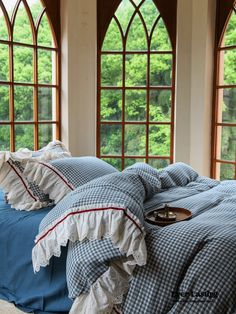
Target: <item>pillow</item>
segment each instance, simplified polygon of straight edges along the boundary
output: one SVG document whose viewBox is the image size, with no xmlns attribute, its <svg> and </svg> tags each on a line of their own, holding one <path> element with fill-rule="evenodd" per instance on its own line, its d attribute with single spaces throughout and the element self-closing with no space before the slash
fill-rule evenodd
<svg viewBox="0 0 236 314">
<path fill-rule="evenodd" d="M 49 198 L 37 185 L 26 178 L 23 174 L 27 161 L 31 160 L 46 161 L 58 158 L 63 158 L 71 156 L 69 152 L 60 141 L 52 141 L 47 146 L 40 150 L 36 151 L 31 151 L 27 149 L 21 149 L 14 153 L 6 151 L 0 151 L 0 186 L 5 192 L 7 202 L 11 204 L 11 206 L 18 210 L 33 210 L 48 206 L 52 202 Z"/>
<path fill-rule="evenodd" d="M 76 188 L 94 179 L 111 173 L 118 172 L 118 170 L 109 164 L 102 160 L 95 157 L 87 157 L 74 157 L 57 160 L 53 160 L 48 162 L 39 162 L 29 161 L 25 169 L 24 174 L 31 181 L 35 182 L 40 188 L 45 193 L 49 194 L 50 199 L 52 199 L 56 205 L 63 197 Z"/>
</svg>

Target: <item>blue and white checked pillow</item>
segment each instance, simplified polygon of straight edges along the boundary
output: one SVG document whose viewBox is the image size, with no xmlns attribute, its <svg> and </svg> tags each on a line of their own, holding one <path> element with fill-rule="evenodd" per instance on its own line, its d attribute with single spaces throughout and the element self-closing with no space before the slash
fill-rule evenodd
<svg viewBox="0 0 236 314">
<path fill-rule="evenodd" d="M 61 142 L 56 140 L 56 141 L 51 142 L 45 147 L 37 151 L 31 151 L 27 149 L 21 149 L 14 153 L 4 151 L 0 152 L 0 186 L 6 194 L 6 199 L 8 203 L 10 203 L 13 208 L 20 210 L 33 210 L 48 206 L 51 202 L 48 195 L 43 192 L 36 184 L 25 177 L 23 173 L 28 160 L 42 160 L 46 161 L 58 158 L 62 158 L 70 156 L 69 152 Z"/>
<path fill-rule="evenodd" d="M 47 162 L 39 162 L 29 161 L 25 169 L 24 174 L 31 181 L 35 182 L 40 188 L 44 193 L 48 194 L 50 199 L 56 204 L 65 196 L 76 188 L 94 179 L 111 173 L 118 172 L 118 170 L 109 164 L 102 160 L 95 157 L 85 156 L 83 157 L 76 157 L 66 158 L 58 160 L 54 160 Z"/>
</svg>

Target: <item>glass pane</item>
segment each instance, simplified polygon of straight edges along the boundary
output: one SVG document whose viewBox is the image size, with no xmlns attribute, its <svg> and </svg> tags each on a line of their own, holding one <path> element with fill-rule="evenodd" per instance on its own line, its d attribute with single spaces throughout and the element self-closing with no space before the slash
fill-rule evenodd
<svg viewBox="0 0 236 314">
<path fill-rule="evenodd" d="M 3 3 L 5 8 L 8 13 L 9 18 L 10 20 L 15 6 L 18 1 L 19 0 L 2 0 Z"/>
<path fill-rule="evenodd" d="M 221 85 L 222 84 L 230 85 L 232 84 L 236 84 L 236 74 L 235 76 L 236 70 L 236 49 L 231 49 L 233 50 L 229 50 L 223 51 L 221 52 L 220 71 L 219 80 Z"/>
<path fill-rule="evenodd" d="M 148 29 L 149 35 L 150 33 L 152 28 L 156 20 L 159 15 L 159 13 L 156 6 L 153 1 L 154 0 L 146 0 L 141 6 L 140 11 L 145 21 L 147 29 Z"/>
<path fill-rule="evenodd" d="M 223 181 L 224 180 L 231 180 L 235 178 L 235 165 L 229 164 L 220 163 L 216 163 L 216 179 L 219 180 Z"/>
<path fill-rule="evenodd" d="M 236 89 L 234 88 L 231 88 L 227 89 L 222 89 L 218 90 L 219 100 L 219 108 L 222 110 L 219 110 L 218 122 L 231 123 L 236 123 Z"/>
<path fill-rule="evenodd" d="M 226 29 L 223 41 L 222 42 L 222 46 L 225 46 L 236 45 L 236 15 L 234 11 L 233 11 Z"/>
<path fill-rule="evenodd" d="M 122 84 L 122 56 L 120 55 L 102 55 L 101 59 L 101 82 L 102 86 L 121 86 Z"/>
<path fill-rule="evenodd" d="M 134 12 L 134 7 L 129 0 L 122 0 L 115 14 L 118 19 L 124 34 L 126 34 L 125 33 L 127 29 L 128 24 Z"/>
<path fill-rule="evenodd" d="M 42 11 L 43 9 L 43 8 L 42 4 L 40 0 L 27 0 L 27 2 L 30 8 L 32 16 L 34 20 L 35 24 L 36 24 L 37 19 Z"/>
<path fill-rule="evenodd" d="M 111 22 L 107 31 L 106 34 L 102 47 L 102 51 L 122 51 L 123 49 L 123 45 L 120 31 L 114 18 L 112 18 Z"/>
<path fill-rule="evenodd" d="M 122 149 L 122 129 L 121 125 L 101 125 L 101 155 L 121 155 Z"/>
<path fill-rule="evenodd" d="M 39 148 L 41 148 L 45 146 L 51 141 L 53 140 L 53 128 L 52 124 L 39 124 Z"/>
<path fill-rule="evenodd" d="M 14 80 L 18 82 L 29 82 L 27 83 L 33 82 L 33 49 L 31 48 L 20 46 L 14 46 Z"/>
<path fill-rule="evenodd" d="M 150 125 L 149 128 L 149 153 L 150 155 L 159 156 L 169 156 L 170 154 L 170 126 L 168 125 Z"/>
<path fill-rule="evenodd" d="M 157 24 L 152 35 L 151 44 L 151 50 L 156 51 L 171 51 L 172 49 L 172 48 L 167 30 L 163 21 L 163 19 L 160 19 Z"/>
<path fill-rule="evenodd" d="M 31 150 L 35 149 L 34 148 L 34 126 L 32 125 L 15 125 L 15 149 L 17 150 L 21 148 L 27 148 Z"/>
<path fill-rule="evenodd" d="M 39 87 L 38 92 L 38 114 L 39 120 L 54 120 L 56 115 L 56 111 L 55 113 L 56 107 L 56 89 L 54 88 L 49 88 Z"/>
<path fill-rule="evenodd" d="M 145 163 L 146 161 L 145 157 L 143 158 L 125 158 L 125 168 L 130 166 L 138 162 L 142 162 Z"/>
<path fill-rule="evenodd" d="M 32 121 L 33 119 L 33 87 L 27 86 L 15 86 L 14 89 L 14 112 L 15 120 L 18 121 Z"/>
<path fill-rule="evenodd" d="M 0 44 L 0 80 L 4 81 L 8 81 L 9 79 L 9 49 L 8 45 L 2 44 Z"/>
<path fill-rule="evenodd" d="M 157 86 L 171 86 L 172 72 L 172 55 L 168 54 L 164 54 L 158 55 L 160 54 L 150 55 L 150 85 Z"/>
<path fill-rule="evenodd" d="M 55 53 L 51 51 L 40 49 L 38 49 L 38 82 L 44 84 L 54 84 L 55 82 Z"/>
<path fill-rule="evenodd" d="M 9 87 L 4 85 L 0 85 L 0 121 L 9 121 L 9 95 L 10 89 Z"/>
<path fill-rule="evenodd" d="M 52 34 L 51 27 L 50 27 L 48 19 L 46 14 L 45 12 L 41 20 L 38 30 L 38 35 L 37 39 L 38 41 L 38 45 L 44 46 L 55 47 L 55 46 Z"/>
<path fill-rule="evenodd" d="M 120 158 L 101 158 L 101 159 L 110 164 L 116 168 L 121 171 L 122 169 L 122 159 Z"/>
<path fill-rule="evenodd" d="M 160 170 L 169 165 L 170 163 L 168 159 L 160 159 L 150 158 L 148 162 L 148 164 L 155 168 Z"/>
<path fill-rule="evenodd" d="M 3 125 L 5 126 L 0 125 L 0 151 L 9 151 L 10 149 L 10 126 L 6 125 L 7 126 Z"/>
<path fill-rule="evenodd" d="M 145 55 L 133 54 L 135 55 L 126 55 L 126 86 L 142 86 L 146 85 L 147 75 L 147 55 L 143 54 Z"/>
<path fill-rule="evenodd" d="M 13 33 L 13 37 L 14 41 L 25 43 L 32 44 L 33 40 L 32 35 L 32 31 L 29 18 L 27 14 L 27 12 L 24 6 L 23 2 L 21 2 L 20 7 L 19 5 L 15 20 Z"/>
<path fill-rule="evenodd" d="M 146 154 L 146 126 L 144 125 L 126 125 L 125 128 L 125 155 L 136 156 L 136 155 L 141 156 L 145 156 Z"/>
<path fill-rule="evenodd" d="M 145 121 L 146 119 L 146 91 L 144 90 L 126 90 L 125 103 L 125 120 L 128 121 Z"/>
<path fill-rule="evenodd" d="M 0 39 L 7 40 L 8 40 L 8 30 L 6 22 L 5 17 L 1 8 L 0 6 Z"/>
<path fill-rule="evenodd" d="M 145 30 L 141 20 L 138 14 L 137 13 L 131 24 L 131 27 L 129 28 L 127 40 L 126 45 L 126 49 L 127 51 L 138 50 L 147 50 L 147 42 Z"/>
<path fill-rule="evenodd" d="M 101 91 L 101 108 L 100 113 L 101 117 L 101 121 L 121 121 L 122 117 L 122 91 L 120 90 L 105 90 Z"/>
<path fill-rule="evenodd" d="M 151 90 L 150 93 L 149 117 L 149 118 L 151 122 L 167 122 L 171 121 L 171 91 L 169 90 Z"/>
<path fill-rule="evenodd" d="M 236 159 L 236 127 L 218 127 L 218 134 L 219 144 L 221 147 L 220 152 L 219 150 L 217 158 L 222 160 L 226 160 L 235 161 Z"/>
</svg>

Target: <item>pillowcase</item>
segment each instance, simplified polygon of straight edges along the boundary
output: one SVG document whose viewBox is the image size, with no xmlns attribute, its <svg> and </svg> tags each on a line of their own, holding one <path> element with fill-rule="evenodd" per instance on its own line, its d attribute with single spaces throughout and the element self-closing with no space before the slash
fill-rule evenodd
<svg viewBox="0 0 236 314">
<path fill-rule="evenodd" d="M 6 151 L 0 152 L 0 186 L 5 192 L 7 202 L 11 204 L 12 207 L 18 210 L 33 210 L 48 206 L 51 202 L 48 195 L 45 194 L 37 185 L 26 178 L 23 173 L 27 162 L 30 160 L 46 161 L 59 158 L 63 158 L 71 156 L 69 152 L 60 141 L 52 141 L 45 147 L 37 151 L 31 151 L 27 149 L 21 149 L 14 153 Z"/>
<path fill-rule="evenodd" d="M 23 175 L 27 176 L 28 180 L 36 183 L 40 188 L 45 193 L 49 194 L 49 198 L 53 200 L 56 205 L 64 196 L 65 196 L 76 188 L 94 179 L 111 173 L 118 172 L 118 170 L 109 164 L 102 160 L 95 157 L 85 156 L 87 157 L 74 157 L 57 160 L 53 160 L 48 162 L 36 162 L 32 160 L 28 162 Z"/>
</svg>

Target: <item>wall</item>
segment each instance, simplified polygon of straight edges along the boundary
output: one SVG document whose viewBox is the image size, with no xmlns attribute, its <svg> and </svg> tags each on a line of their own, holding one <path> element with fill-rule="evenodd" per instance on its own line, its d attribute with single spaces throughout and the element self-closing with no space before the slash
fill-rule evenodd
<svg viewBox="0 0 236 314">
<path fill-rule="evenodd" d="M 210 146 L 211 124 L 211 108 L 213 61 L 214 28 L 215 18 L 215 0 L 178 0 L 177 27 L 177 74 L 176 97 L 176 115 L 175 160 L 188 163 L 203 175 L 210 175 Z M 95 155 L 96 149 L 96 0 L 61 0 L 62 25 L 62 138 L 74 155 Z"/>
</svg>

